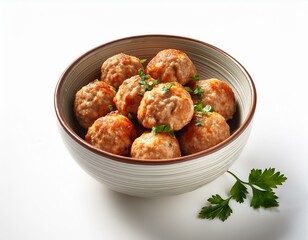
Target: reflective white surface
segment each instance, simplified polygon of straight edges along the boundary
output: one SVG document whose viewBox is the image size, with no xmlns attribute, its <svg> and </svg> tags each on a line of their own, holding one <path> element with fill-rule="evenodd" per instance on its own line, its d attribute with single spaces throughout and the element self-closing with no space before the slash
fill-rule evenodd
<svg viewBox="0 0 308 240">
<path fill-rule="evenodd" d="M 308 5 L 306 1 L 127 1 L 33 1 L 1 0 L 0 5 L 0 79 L 1 83 L 0 106 L 1 141 L 0 178 L 0 239 L 97 239 L 170 240 L 203 239 L 220 240 L 225 239 L 256 240 L 262 239 L 297 240 L 306 239 L 308 232 L 305 222 L 308 211 L 305 205 L 308 196 L 307 159 L 308 126 L 307 121 L 307 78 L 308 34 L 306 30 Z M 288 177 L 287 182 L 277 190 L 280 205 L 278 209 L 257 211 L 250 208 L 247 201 L 242 204 L 232 203 L 233 213 L 226 222 L 202 220 L 197 218 L 198 212 L 212 194 L 218 193 L 224 196 L 235 180 L 230 176 L 224 175 L 208 185 L 197 190 L 183 195 L 154 199 L 145 199 L 126 196 L 110 191 L 83 172 L 68 153 L 61 139 L 57 128 L 53 104 L 53 97 L 55 85 L 66 66 L 82 53 L 102 43 L 123 37 L 150 33 L 181 35 L 205 41 L 226 51 L 243 64 L 254 80 L 258 93 L 258 105 L 250 138 L 241 156 L 231 169 L 241 177 L 246 178 L 251 168 L 275 167 Z"/>
</svg>

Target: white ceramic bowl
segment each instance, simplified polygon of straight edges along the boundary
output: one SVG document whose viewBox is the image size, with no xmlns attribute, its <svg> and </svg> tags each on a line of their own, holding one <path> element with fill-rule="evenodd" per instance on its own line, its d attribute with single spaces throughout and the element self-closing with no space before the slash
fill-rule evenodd
<svg viewBox="0 0 308 240">
<path fill-rule="evenodd" d="M 135 196 L 149 197 L 180 194 L 194 190 L 210 182 L 226 172 L 238 157 L 246 143 L 249 136 L 256 105 L 256 90 L 252 79 L 243 66 L 227 53 L 211 45 L 198 40 L 190 39 L 185 37 L 162 35 L 145 35 L 129 37 L 117 40 L 99 46 L 87 52 L 74 61 L 64 72 L 60 78 L 56 87 L 54 99 L 55 109 L 62 138 L 72 156 L 85 171 L 111 189 L 123 193 Z M 100 77 L 100 66 L 109 57 L 122 52 L 143 59 L 149 60 L 161 50 L 169 48 L 179 49 L 187 53 L 196 66 L 198 74 L 203 78 L 218 78 L 227 82 L 232 88 L 236 96 L 237 106 L 237 112 L 230 124 L 232 133 L 229 138 L 212 148 L 198 153 L 173 159 L 151 160 L 144 160 L 111 154 L 107 152 L 96 149 L 84 141 L 84 133 L 79 127 L 73 112 L 73 102 L 76 91 L 89 82 Z"/>
</svg>

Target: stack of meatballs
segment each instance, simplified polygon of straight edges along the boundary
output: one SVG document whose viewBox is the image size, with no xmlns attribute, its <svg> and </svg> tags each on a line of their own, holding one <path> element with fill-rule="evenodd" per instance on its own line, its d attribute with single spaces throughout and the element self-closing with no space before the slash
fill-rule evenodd
<svg viewBox="0 0 308 240">
<path fill-rule="evenodd" d="M 121 53 L 108 58 L 101 66 L 101 78 L 91 82 L 76 93 L 74 105 L 74 112 L 77 120 L 81 127 L 87 130 L 85 141 L 97 148 L 114 154 L 143 159 L 169 159 L 191 154 L 210 148 L 223 141 L 230 136 L 230 128 L 227 121 L 231 119 L 236 111 L 236 102 L 234 93 L 229 85 L 225 82 L 214 78 L 202 80 L 198 77 L 196 68 L 186 53 L 175 49 L 166 49 L 161 51 L 143 67 L 143 61 L 136 57 Z"/>
</svg>

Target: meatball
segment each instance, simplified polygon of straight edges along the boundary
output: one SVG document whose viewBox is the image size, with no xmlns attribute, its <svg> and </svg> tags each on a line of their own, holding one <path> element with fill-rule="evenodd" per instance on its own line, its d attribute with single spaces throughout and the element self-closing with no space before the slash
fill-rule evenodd
<svg viewBox="0 0 308 240">
<path fill-rule="evenodd" d="M 117 88 L 121 85 L 124 80 L 138 74 L 138 70 L 143 67 L 138 58 L 133 56 L 127 55 L 123 53 L 120 53 L 109 58 L 102 64 L 101 69 L 101 81 L 104 81 L 109 84 Z"/>
<path fill-rule="evenodd" d="M 85 129 L 92 125 L 96 119 L 109 113 L 112 108 L 115 107 L 113 100 L 116 94 L 116 92 L 113 87 L 104 82 L 100 81 L 94 81 L 83 87 L 77 92 L 75 96 L 74 107 L 74 112 L 78 122 Z"/>
<path fill-rule="evenodd" d="M 155 126 L 163 124 L 166 125 L 170 124 L 171 130 L 178 131 L 191 121 L 194 111 L 193 102 L 190 95 L 182 85 L 176 82 L 169 83 L 161 83 L 157 85 L 150 91 L 145 92 L 144 96 L 141 101 L 138 110 L 137 115 L 138 119 L 143 126 L 147 128 L 151 128 Z"/>
<path fill-rule="evenodd" d="M 203 106 L 210 105 L 214 108 L 215 112 L 220 114 L 227 120 L 232 119 L 232 118 L 236 111 L 236 102 L 234 93 L 230 86 L 225 82 L 218 79 L 212 78 L 213 79 L 202 80 L 195 82 L 198 87 L 203 90 L 199 97 L 194 96 L 193 101 L 196 103 L 201 101 Z"/>
<path fill-rule="evenodd" d="M 114 99 L 114 102 L 117 108 L 120 113 L 126 116 L 130 113 L 133 118 L 136 118 L 138 109 L 139 106 L 144 93 L 147 90 L 151 90 L 148 88 L 152 88 L 156 82 L 153 78 L 151 78 L 145 79 L 142 83 L 140 76 L 136 75 L 132 77 L 125 80 L 120 86 L 118 90 Z"/>
<path fill-rule="evenodd" d="M 140 137 L 136 138 L 132 145 L 131 150 L 131 157 L 143 159 L 166 159 L 180 157 L 181 155 L 180 147 L 177 138 L 172 136 L 168 133 L 158 133 L 144 132 Z"/>
<path fill-rule="evenodd" d="M 114 154 L 122 155 L 126 155 L 130 153 L 130 149 L 133 142 L 136 137 L 136 130 L 134 124 L 126 117 L 122 115 L 116 111 L 108 114 L 96 120 L 91 127 L 89 127 L 86 135 L 85 140 L 92 145 L 97 148 Z"/>
<path fill-rule="evenodd" d="M 203 116 L 201 112 L 195 112 L 194 116 L 192 120 L 188 125 L 184 127 L 180 134 L 179 140 L 182 152 L 182 153 L 186 155 L 196 153 L 200 151 L 205 150 L 212 147 L 226 139 L 230 136 L 230 129 L 224 117 L 219 114 L 215 112 L 209 113 L 204 114 Z"/>
<path fill-rule="evenodd" d="M 159 79 L 160 82 L 178 82 L 184 85 L 193 77 L 196 75 L 196 69 L 194 65 L 187 55 L 183 52 L 179 50 L 173 49 L 167 49 L 159 52 L 148 64 L 146 68 L 146 73 L 150 75 L 155 79 Z"/>
</svg>

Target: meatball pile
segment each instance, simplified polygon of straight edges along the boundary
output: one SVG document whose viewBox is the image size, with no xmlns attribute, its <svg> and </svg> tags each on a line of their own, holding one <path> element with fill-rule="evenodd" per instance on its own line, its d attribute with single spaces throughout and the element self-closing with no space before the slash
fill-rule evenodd
<svg viewBox="0 0 308 240">
<path fill-rule="evenodd" d="M 141 159 L 169 159 L 191 154 L 208 149 L 230 137 L 230 128 L 227 121 L 231 119 L 236 111 L 236 99 L 231 87 L 226 82 L 214 78 L 199 80 L 195 66 L 186 53 L 176 49 L 166 49 L 159 52 L 144 66 L 139 58 L 122 53 L 110 57 L 102 63 L 100 80 L 96 80 L 83 87 L 76 93 L 74 105 L 74 113 L 79 124 L 86 130 L 85 141 L 97 148 L 117 155 L 128 156 Z"/>
</svg>

